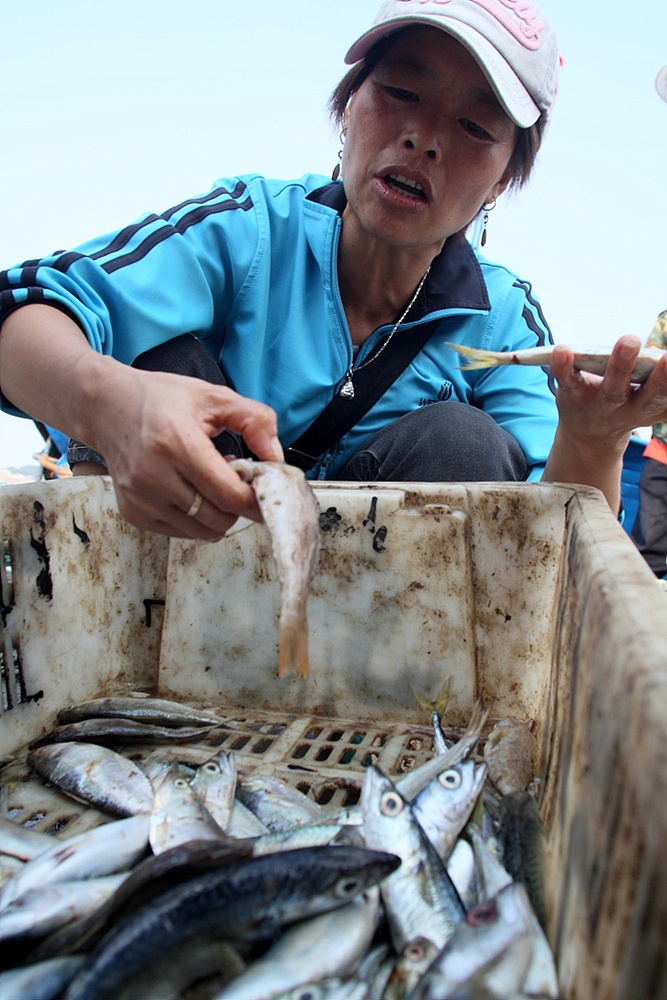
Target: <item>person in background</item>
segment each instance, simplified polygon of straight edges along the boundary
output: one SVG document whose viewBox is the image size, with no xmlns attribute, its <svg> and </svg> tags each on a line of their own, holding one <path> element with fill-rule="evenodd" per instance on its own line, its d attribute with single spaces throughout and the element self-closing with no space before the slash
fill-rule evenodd
<svg viewBox="0 0 667 1000">
<path fill-rule="evenodd" d="M 465 233 L 481 213 L 485 221 L 503 192 L 519 189 L 530 175 L 554 108 L 561 60 L 555 33 L 533 0 L 387 0 L 344 58 L 350 68 L 330 98 L 331 117 L 341 131 L 340 174 L 273 181 L 257 175 L 223 178 L 210 191 L 72 250 L 0 272 L 0 382 L 3 406 L 55 426 L 83 445 L 70 464 L 92 463 L 111 474 L 121 514 L 141 529 L 203 540 L 219 539 L 240 515 L 261 519 L 254 493 L 224 458 L 249 453 L 262 460 L 292 460 L 314 481 L 537 481 L 585 484 L 601 490 L 615 516 L 619 511 L 622 462 L 632 428 L 667 419 L 667 359 L 640 388 L 629 377 L 642 342 L 628 335 L 615 344 L 603 379 L 576 372 L 573 351 L 561 344 L 552 350 L 551 370 L 505 366 L 483 371 L 464 369 L 448 342 L 491 350 L 516 351 L 554 342 L 531 283 L 472 247 Z M 335 439 L 303 444 L 303 438 L 331 406 L 337 415 Z M 369 398 L 379 385 L 382 394 L 346 428 L 345 409 Z M 388 386 L 379 375 L 400 350 L 400 361 Z"/>
<path fill-rule="evenodd" d="M 650 568 L 659 579 L 667 579 L 667 419 L 653 424 L 651 437 L 644 451 L 644 463 L 639 482 L 639 504 L 637 516 L 631 531 L 631 536 Z M 647 346 L 667 350 L 667 310 L 663 310 L 659 315 L 647 342 Z"/>
</svg>

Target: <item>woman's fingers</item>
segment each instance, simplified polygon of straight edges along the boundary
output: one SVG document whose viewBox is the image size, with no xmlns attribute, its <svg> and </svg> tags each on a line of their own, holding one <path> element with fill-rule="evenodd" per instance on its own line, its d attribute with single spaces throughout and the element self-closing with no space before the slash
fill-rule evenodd
<svg viewBox="0 0 667 1000">
<path fill-rule="evenodd" d="M 282 459 L 283 453 L 277 438 L 276 414 L 270 407 L 245 398 L 229 389 L 182 376 L 133 370 L 127 381 L 123 380 L 123 420 L 101 430 L 98 444 L 107 459 L 122 515 L 140 529 L 181 537 L 210 540 L 222 537 L 240 515 L 259 521 L 261 517 L 253 489 L 239 478 L 213 444 L 211 438 L 224 429 L 243 435 L 248 446 L 263 460 Z"/>
</svg>

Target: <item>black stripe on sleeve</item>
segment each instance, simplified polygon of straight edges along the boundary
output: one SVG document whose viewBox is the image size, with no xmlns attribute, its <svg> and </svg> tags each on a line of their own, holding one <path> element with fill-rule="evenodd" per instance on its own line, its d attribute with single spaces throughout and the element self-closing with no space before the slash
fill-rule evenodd
<svg viewBox="0 0 667 1000">
<path fill-rule="evenodd" d="M 65 274 L 69 267 L 77 261 L 84 258 L 84 255 L 73 251 L 71 252 L 65 252 L 53 262 L 52 267 L 55 270 Z"/>
<path fill-rule="evenodd" d="M 96 260 L 108 255 L 119 251 L 143 228 L 159 220 L 162 217 L 152 214 L 138 222 L 125 228 L 117 234 L 109 245 L 98 251 L 90 255 L 91 259 Z"/>
<path fill-rule="evenodd" d="M 540 345 L 554 342 L 551 330 L 542 309 L 541 303 L 536 299 L 532 293 L 532 286 L 529 282 L 519 281 L 515 281 L 515 286 L 521 289 L 524 293 L 527 300 L 537 313 L 539 317 L 544 329 L 541 335 Z"/>
<path fill-rule="evenodd" d="M 36 284 L 37 270 L 38 270 L 36 262 L 26 262 L 22 268 L 20 282 L 20 287 L 26 288 L 26 287 L 30 288 Z"/>
<path fill-rule="evenodd" d="M 175 225 L 156 231 L 146 238 L 135 250 L 102 265 L 103 270 L 110 274 L 122 268 L 133 264 L 144 258 L 152 249 L 172 236 L 176 232 L 182 235 L 190 227 L 202 221 L 206 217 L 233 210 L 249 211 L 253 206 L 252 198 L 248 197 L 242 202 L 231 200 L 212 205 L 201 205 L 181 218 Z"/>
<path fill-rule="evenodd" d="M 246 189 L 246 185 L 240 181 L 232 192 L 222 187 L 214 189 L 206 195 L 187 200 L 163 213 L 161 218 L 167 221 L 174 215 L 183 209 L 191 205 L 203 205 L 220 197 L 226 195 L 237 201 Z"/>
</svg>

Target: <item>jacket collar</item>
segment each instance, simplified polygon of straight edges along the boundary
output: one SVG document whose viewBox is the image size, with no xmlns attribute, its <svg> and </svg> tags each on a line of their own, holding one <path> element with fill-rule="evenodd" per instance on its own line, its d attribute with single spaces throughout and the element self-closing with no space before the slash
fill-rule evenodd
<svg viewBox="0 0 667 1000">
<path fill-rule="evenodd" d="M 491 307 L 487 289 L 479 262 L 470 244 L 462 234 L 448 239 L 439 255 L 433 261 L 429 275 L 415 307 L 414 319 L 443 310 L 461 309 L 484 311 L 490 311 Z M 347 204 L 343 183 L 339 181 L 328 184 L 311 192 L 306 198 L 331 209 L 341 215 Z"/>
</svg>

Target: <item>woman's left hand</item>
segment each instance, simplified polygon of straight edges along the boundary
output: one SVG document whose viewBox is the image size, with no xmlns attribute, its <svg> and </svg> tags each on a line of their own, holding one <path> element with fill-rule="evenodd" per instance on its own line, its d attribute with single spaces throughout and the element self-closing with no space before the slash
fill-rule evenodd
<svg viewBox="0 0 667 1000">
<path fill-rule="evenodd" d="M 576 371 L 574 367 L 574 350 L 559 344 L 552 353 L 551 370 L 558 383 L 556 398 L 559 414 L 559 424 L 543 478 L 547 481 L 569 482 L 598 487 L 604 493 L 612 509 L 617 512 L 620 501 L 620 482 L 623 458 L 632 430 L 667 419 L 667 353 L 658 363 L 646 383 L 640 386 L 632 383 L 631 375 L 642 344 L 637 337 L 624 336 L 613 346 L 605 376 L 598 376 Z"/>
<path fill-rule="evenodd" d="M 618 441 L 624 441 L 634 428 L 651 425 L 667 418 L 667 354 L 659 361 L 647 382 L 639 387 L 630 381 L 636 359 L 642 347 L 641 341 L 633 336 L 624 336 L 617 341 L 612 350 L 605 375 L 601 377 L 574 370 L 574 351 L 560 344 L 553 350 L 551 370 L 558 383 L 557 402 L 561 424 L 577 436 L 582 436 L 593 441 L 598 440 L 601 446 L 613 446 Z"/>
</svg>

